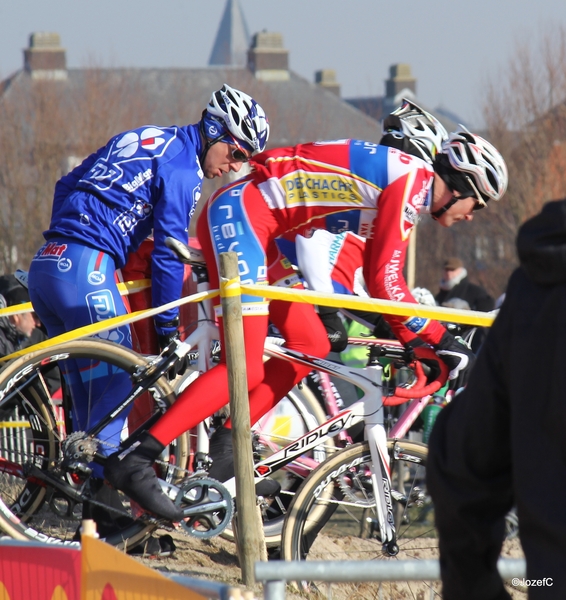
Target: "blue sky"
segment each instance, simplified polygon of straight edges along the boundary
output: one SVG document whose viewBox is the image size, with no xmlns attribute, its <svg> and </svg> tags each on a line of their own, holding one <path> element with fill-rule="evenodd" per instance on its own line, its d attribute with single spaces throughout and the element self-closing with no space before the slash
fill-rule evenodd
<svg viewBox="0 0 566 600">
<path fill-rule="evenodd" d="M 482 83 L 506 65 L 518 40 L 533 40 L 549 25 L 566 25 L 566 0 L 476 0 L 472 2 L 457 0 L 407 0 L 400 2 L 363 0 L 240 0 L 251 34 L 264 29 L 282 33 L 292 70 L 312 81 L 316 70 L 324 68 L 335 69 L 344 97 L 382 95 L 391 64 L 408 62 L 417 81 L 417 96 L 427 106 L 433 108 L 441 105 L 458 114 L 472 126 L 481 125 Z M 205 67 L 207 63 L 226 0 L 58 0 L 0 0 L 0 77 L 5 77 L 23 65 L 22 49 L 27 46 L 29 34 L 35 31 L 57 31 L 67 52 L 68 67 L 81 67 L 93 62 L 107 66 L 156 67 Z"/>
</svg>

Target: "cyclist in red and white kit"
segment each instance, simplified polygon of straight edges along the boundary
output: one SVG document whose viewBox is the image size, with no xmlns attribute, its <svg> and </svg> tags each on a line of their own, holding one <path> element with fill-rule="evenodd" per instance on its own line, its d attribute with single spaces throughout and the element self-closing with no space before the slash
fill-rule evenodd
<svg viewBox="0 0 566 600">
<path fill-rule="evenodd" d="M 508 179 L 505 161 L 491 144 L 460 126 L 443 145 L 433 164 L 398 149 L 360 140 L 322 141 L 266 151 L 254 157 L 252 174 L 218 190 L 207 201 L 198 219 L 197 234 L 208 265 L 211 288 L 219 288 L 218 260 L 220 252 L 235 251 L 238 255 L 241 280 L 247 283 L 268 284 L 267 267 L 276 255 L 275 239 L 283 234 L 308 236 L 318 228 L 332 232 L 351 231 L 365 238 L 364 278 L 371 297 L 402 301 L 413 301 L 402 274 L 409 235 L 419 216 L 428 213 L 442 226 L 449 227 L 460 221 L 471 221 L 475 210 L 486 207 L 490 200 L 499 201 L 506 190 Z M 269 317 L 284 337 L 288 348 L 323 357 L 329 352 L 329 344 L 325 330 L 311 305 L 263 299 L 243 294 L 244 332 L 251 419 L 254 423 L 307 374 L 309 368 L 274 359 L 263 362 L 263 348 Z M 170 409 L 149 431 L 150 435 L 165 445 L 229 402 L 227 367 L 223 357 L 221 362 L 190 385 Z M 450 377 L 455 377 L 473 362 L 473 354 L 438 322 L 418 317 L 407 318 L 389 315 L 387 320 L 397 338 L 407 346 L 430 344 L 450 369 Z M 145 460 L 149 465 L 155 458 L 132 446 L 105 468 L 111 474 L 121 468 L 130 473 L 129 495 L 143 506 L 147 504 L 148 489 L 155 494 L 156 487 L 148 480 L 150 469 L 138 467 Z M 234 474 L 229 421 L 212 435 L 210 452 L 214 462 L 209 474 L 223 482 Z M 222 318 L 219 300 L 216 305 L 217 315 Z"/>
<path fill-rule="evenodd" d="M 276 242 L 282 256 L 269 266 L 268 276 L 271 284 L 286 287 L 296 287 L 298 278 L 292 269 L 294 264 L 309 289 L 319 292 L 368 296 L 363 277 L 363 268 L 366 239 L 350 231 L 345 231 L 335 234 L 319 228 L 309 238 L 298 235 L 289 240 L 287 236 L 279 237 Z M 438 119 L 410 100 L 404 98 L 401 106 L 384 119 L 382 127 L 383 134 L 379 143 L 421 158 L 432 165 L 435 157 L 448 137 L 448 133 Z M 348 344 L 348 333 L 339 312 L 358 321 L 371 330 L 377 338 L 392 338 L 391 329 L 380 313 L 364 311 L 341 311 L 329 306 L 317 306 L 317 312 L 326 329 L 332 353 L 342 352 Z"/>
<path fill-rule="evenodd" d="M 349 230 L 334 234 L 326 230 L 317 230 L 309 238 L 298 235 L 290 239 L 285 235 L 275 241 L 283 256 L 270 265 L 269 277 L 272 284 L 287 287 L 295 287 L 299 278 L 294 272 L 292 265 L 296 267 L 308 289 L 320 292 L 368 296 L 363 277 L 365 239 Z M 380 144 L 398 149 L 423 159 L 432 165 L 435 157 L 448 137 L 446 129 L 435 117 L 410 100 L 403 99 L 402 105 L 384 119 Z M 334 307 L 318 306 L 316 310 L 326 329 L 332 353 L 342 352 L 347 346 L 348 336 L 345 325 L 339 313 L 358 321 L 371 330 L 377 338 L 393 338 L 389 326 L 380 313 L 364 311 L 340 311 Z"/>
</svg>

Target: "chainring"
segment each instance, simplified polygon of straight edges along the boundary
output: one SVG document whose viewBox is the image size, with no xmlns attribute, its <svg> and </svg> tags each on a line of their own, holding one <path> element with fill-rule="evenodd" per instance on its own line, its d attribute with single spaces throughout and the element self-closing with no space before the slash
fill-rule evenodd
<svg viewBox="0 0 566 600">
<path fill-rule="evenodd" d="M 185 533 L 200 539 L 208 539 L 220 535 L 228 526 L 232 520 L 234 509 L 233 500 L 231 494 L 223 484 L 211 478 L 195 476 L 187 480 L 179 486 L 179 492 L 174 502 L 184 510 L 186 518 L 179 524 Z"/>
</svg>

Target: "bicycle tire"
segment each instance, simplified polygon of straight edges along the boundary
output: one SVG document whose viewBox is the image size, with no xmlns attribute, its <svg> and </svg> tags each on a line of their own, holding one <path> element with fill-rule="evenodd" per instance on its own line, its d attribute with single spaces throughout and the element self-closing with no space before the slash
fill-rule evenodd
<svg viewBox="0 0 566 600">
<path fill-rule="evenodd" d="M 367 441 L 343 449 L 321 464 L 304 482 L 291 503 L 282 532 L 281 557 L 285 560 L 361 560 L 386 559 L 382 552 L 382 543 L 377 539 L 370 467 L 372 460 Z M 387 440 L 392 472 L 392 498 L 400 552 L 395 558 L 417 558 L 426 548 L 437 552 L 437 540 L 434 526 L 432 505 L 424 487 L 420 488 L 417 484 L 425 484 L 427 447 L 421 443 L 402 440 Z M 390 591 L 389 597 L 404 598 L 418 597 L 423 590 L 437 589 L 437 582 L 383 582 L 381 587 Z M 373 593 L 379 584 L 352 584 L 351 597 L 362 592 Z M 304 586 L 316 586 L 310 582 L 303 582 Z"/>
<path fill-rule="evenodd" d="M 99 369 L 106 367 L 111 374 L 127 373 L 131 374 L 141 365 L 146 364 L 146 359 L 125 347 L 103 340 L 89 339 L 64 343 L 50 348 L 36 351 L 8 363 L 0 373 L 0 529 L 15 539 L 42 541 L 57 544 L 78 544 L 75 539 L 82 515 L 82 505 L 69 503 L 64 493 L 51 486 L 26 475 L 32 465 L 55 475 L 62 459 L 61 445 L 67 436 L 60 403 L 46 384 L 45 372 L 61 359 L 88 361 Z M 105 541 L 119 548 L 126 549 L 144 541 L 157 526 L 153 522 L 129 520 L 127 525 L 104 537 Z M 162 468 L 162 476 L 171 481 L 180 480 L 188 455 L 188 441 L 183 435 L 175 441 Z M 154 411 L 156 397 L 169 406 L 175 397 L 166 379 L 162 377 L 151 387 L 152 401 L 146 404 Z M 74 484 L 78 490 L 84 483 L 64 474 L 67 483 Z M 125 511 L 130 510 L 128 499 L 119 493 Z"/>
</svg>

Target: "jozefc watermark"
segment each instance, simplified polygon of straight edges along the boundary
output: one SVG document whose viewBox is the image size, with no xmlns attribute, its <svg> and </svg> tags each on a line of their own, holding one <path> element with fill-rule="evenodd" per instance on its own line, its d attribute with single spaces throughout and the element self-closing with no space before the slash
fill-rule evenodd
<svg viewBox="0 0 566 600">
<path fill-rule="evenodd" d="M 515 577 L 511 581 L 512 586 L 517 587 L 551 587 L 553 584 L 553 578 L 533 579 L 520 578 Z"/>
</svg>

